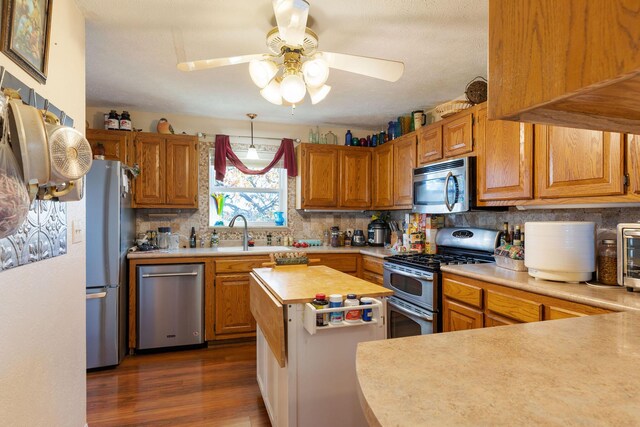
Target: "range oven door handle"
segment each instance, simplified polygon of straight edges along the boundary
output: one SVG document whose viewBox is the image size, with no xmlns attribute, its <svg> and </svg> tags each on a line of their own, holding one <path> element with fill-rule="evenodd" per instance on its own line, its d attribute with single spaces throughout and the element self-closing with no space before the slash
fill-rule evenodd
<svg viewBox="0 0 640 427">
<path fill-rule="evenodd" d="M 446 176 L 443 188 L 444 194 L 444 202 L 446 206 L 450 213 L 452 211 L 455 204 L 454 200 L 454 204 L 451 204 L 449 200 L 448 193 L 450 179 L 451 179 L 453 175 L 451 171 L 449 171 Z"/>
<path fill-rule="evenodd" d="M 397 305 L 390 301 L 387 302 L 388 306 L 392 307 L 396 310 L 405 314 L 412 317 L 417 318 L 431 322 L 433 322 L 433 317 L 431 316 L 427 316 L 420 314 L 414 312 L 403 307 Z"/>
<path fill-rule="evenodd" d="M 384 270 L 407 277 L 415 279 L 420 280 L 432 281 L 433 279 L 427 276 L 410 274 L 410 273 L 403 271 L 398 270 L 385 266 L 384 265 Z"/>
</svg>

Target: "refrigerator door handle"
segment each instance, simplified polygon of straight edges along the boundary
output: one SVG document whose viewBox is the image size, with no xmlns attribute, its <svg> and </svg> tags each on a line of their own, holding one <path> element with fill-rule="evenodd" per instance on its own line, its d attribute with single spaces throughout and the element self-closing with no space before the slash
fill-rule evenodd
<svg viewBox="0 0 640 427">
<path fill-rule="evenodd" d="M 86 294 L 86 300 L 93 299 L 105 298 L 107 294 L 106 292 L 100 292 L 96 293 Z"/>
<path fill-rule="evenodd" d="M 160 273 L 142 274 L 143 279 L 144 278 L 163 277 L 168 277 L 189 276 L 196 276 L 199 274 L 196 272 L 186 272 L 184 273 Z"/>
</svg>

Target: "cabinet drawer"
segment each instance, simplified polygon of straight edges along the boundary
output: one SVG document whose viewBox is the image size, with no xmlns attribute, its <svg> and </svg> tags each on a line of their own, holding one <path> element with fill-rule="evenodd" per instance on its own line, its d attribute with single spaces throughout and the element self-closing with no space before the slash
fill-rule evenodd
<svg viewBox="0 0 640 427">
<path fill-rule="evenodd" d="M 258 268 L 262 267 L 262 263 L 269 262 L 269 257 L 250 258 L 245 257 L 233 259 L 234 258 L 217 260 L 215 262 L 215 268 L 216 274 L 229 273 L 235 273 L 250 272 L 254 268 Z"/>
<path fill-rule="evenodd" d="M 372 273 L 364 270 L 362 279 L 382 286 L 383 284 L 383 276 L 378 274 Z"/>
<path fill-rule="evenodd" d="M 586 316 L 588 313 L 582 313 L 575 311 L 557 307 L 551 306 L 547 306 L 546 309 L 547 317 L 546 315 L 547 320 L 555 320 L 569 318 Z"/>
<path fill-rule="evenodd" d="M 465 303 L 478 308 L 482 308 L 482 289 L 477 287 L 454 280 L 448 278 L 444 278 L 443 283 L 443 293 L 448 297 Z"/>
<path fill-rule="evenodd" d="M 342 272 L 357 272 L 357 254 L 323 255 L 315 256 L 315 253 L 312 257 L 319 259 L 318 264 L 327 266 Z"/>
<path fill-rule="evenodd" d="M 536 302 L 507 295 L 488 290 L 487 293 L 487 309 L 495 313 L 502 315 L 506 317 L 524 322 L 533 322 L 542 320 L 542 304 Z"/>
<path fill-rule="evenodd" d="M 383 274 L 383 261 L 382 259 L 366 256 L 363 259 L 363 269 L 367 271 L 381 275 Z"/>
</svg>

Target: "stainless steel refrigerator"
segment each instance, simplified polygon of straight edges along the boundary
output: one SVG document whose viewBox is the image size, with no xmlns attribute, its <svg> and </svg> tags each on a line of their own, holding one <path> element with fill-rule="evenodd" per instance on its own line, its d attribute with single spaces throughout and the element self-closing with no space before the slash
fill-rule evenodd
<svg viewBox="0 0 640 427">
<path fill-rule="evenodd" d="M 119 161 L 94 160 L 91 169 L 86 177 L 86 319 L 87 369 L 118 365 L 124 356 L 127 346 L 127 280 L 128 274 L 126 257 L 128 248 L 134 244 L 135 232 L 135 214 L 131 206 L 131 192 L 126 174 Z"/>
</svg>

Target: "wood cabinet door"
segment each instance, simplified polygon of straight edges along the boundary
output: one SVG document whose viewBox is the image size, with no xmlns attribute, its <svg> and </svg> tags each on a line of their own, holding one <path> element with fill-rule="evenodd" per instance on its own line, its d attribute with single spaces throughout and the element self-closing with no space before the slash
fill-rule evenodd
<svg viewBox="0 0 640 427">
<path fill-rule="evenodd" d="M 626 163 L 628 183 L 627 193 L 640 196 L 640 135 L 627 135 L 626 159 Z"/>
<path fill-rule="evenodd" d="M 427 163 L 442 159 L 443 155 L 442 125 L 437 123 L 432 125 L 421 128 L 418 132 L 418 164 L 423 165 Z"/>
<path fill-rule="evenodd" d="M 218 275 L 215 279 L 215 334 L 242 333 L 251 332 L 255 331 L 255 320 L 252 315 L 250 309 L 250 277 L 248 273 L 243 274 L 227 275 Z"/>
<path fill-rule="evenodd" d="M 345 147 L 339 151 L 339 174 L 340 178 L 339 207 L 352 208 L 370 208 L 372 199 L 371 194 L 371 183 L 372 153 L 371 149 L 359 148 L 351 148 Z"/>
<path fill-rule="evenodd" d="M 138 134 L 135 141 L 136 161 L 140 168 L 140 174 L 134 181 L 135 186 L 134 197 L 136 205 L 159 205 L 165 203 L 165 186 L 166 144 L 165 139 L 162 135 L 146 134 Z"/>
<path fill-rule="evenodd" d="M 500 316 L 496 315 L 492 313 L 486 313 L 484 316 L 484 327 L 489 327 L 502 326 L 515 324 L 522 323 L 515 320 Z"/>
<path fill-rule="evenodd" d="M 373 209 L 386 209 L 393 208 L 394 200 L 393 192 L 394 190 L 394 156 L 392 144 L 386 144 L 373 150 L 372 162 L 373 176 Z"/>
<path fill-rule="evenodd" d="M 198 185 L 198 143 L 196 137 L 187 137 L 178 136 L 174 137 L 168 137 L 166 145 L 166 205 L 178 205 L 182 207 L 198 207 L 198 197 L 197 193 Z"/>
<path fill-rule="evenodd" d="M 338 168 L 339 154 L 339 146 L 334 146 L 303 144 L 302 149 L 302 208 L 335 208 L 338 204 L 338 197 L 339 172 Z"/>
<path fill-rule="evenodd" d="M 535 125 L 536 196 L 542 198 L 582 197 L 620 195 L 624 193 L 623 180 L 623 150 L 624 142 L 622 134 L 599 131 L 540 125 Z"/>
<path fill-rule="evenodd" d="M 477 114 L 478 132 L 477 139 L 478 143 L 477 192 L 478 199 L 483 201 L 502 200 L 524 200 L 533 198 L 533 125 L 529 124 L 497 120 L 488 122 L 486 108 L 481 108 Z"/>
<path fill-rule="evenodd" d="M 104 149 L 104 156 L 105 160 L 113 160 L 120 161 L 127 165 L 131 165 L 133 162 L 129 148 L 131 143 L 130 137 L 133 133 L 124 131 L 105 130 L 87 129 L 86 133 L 86 137 L 90 144 L 93 152 L 95 153 L 96 147 L 101 144 Z"/>
<path fill-rule="evenodd" d="M 444 318 L 443 331 L 446 332 L 474 329 L 483 327 L 483 312 L 458 303 L 447 298 L 443 298 L 443 314 Z"/>
<path fill-rule="evenodd" d="M 473 115 L 470 110 L 468 113 L 446 122 L 442 126 L 442 133 L 444 156 L 447 157 L 451 157 L 467 153 L 473 151 Z"/>
<path fill-rule="evenodd" d="M 398 138 L 393 144 L 394 150 L 393 158 L 394 156 L 394 208 L 412 208 L 413 202 L 413 170 L 416 166 L 417 149 L 416 146 L 416 139 L 415 132 Z"/>
</svg>

